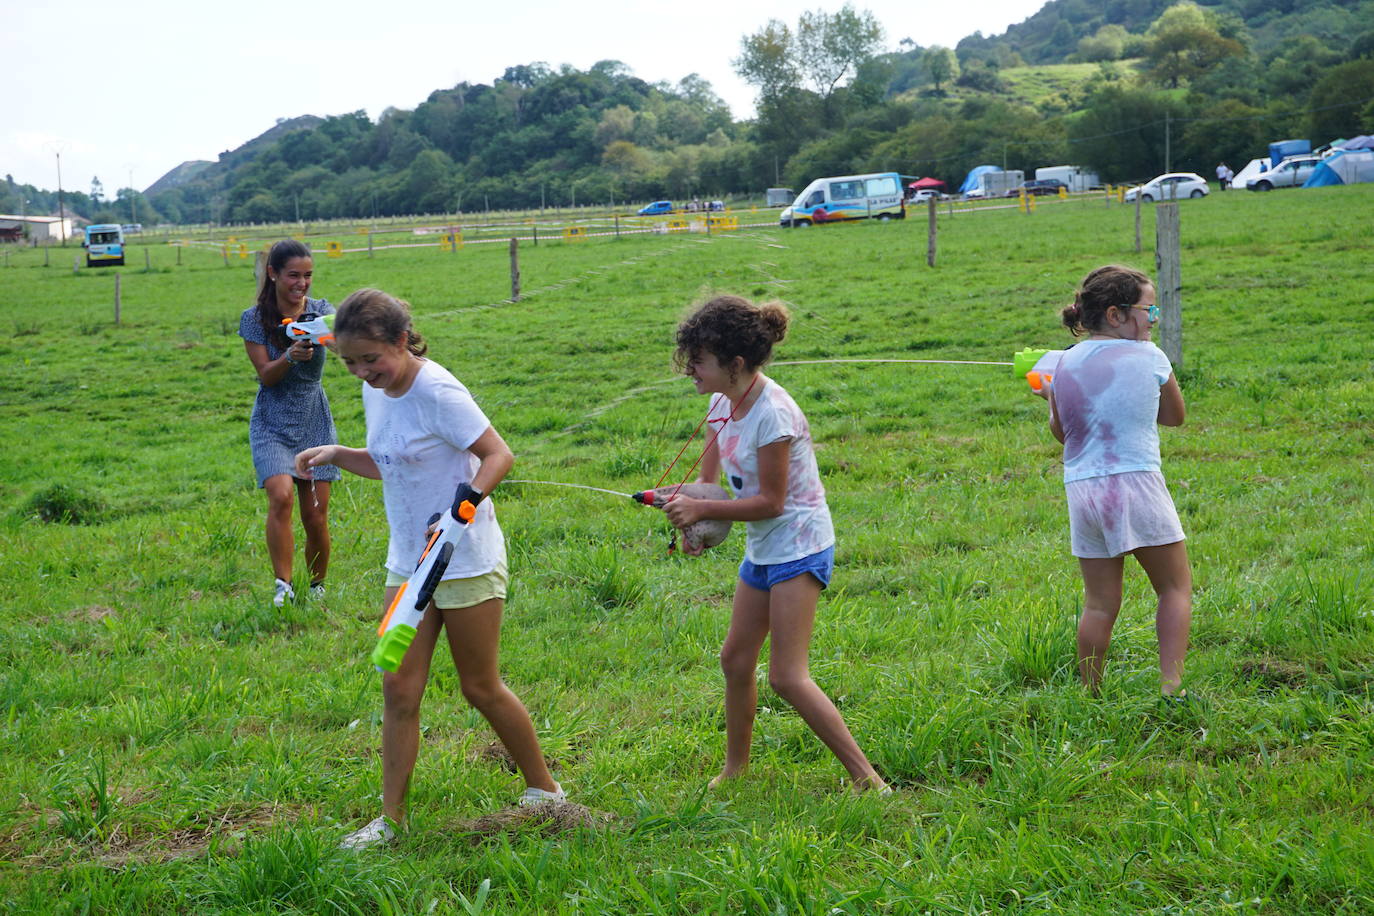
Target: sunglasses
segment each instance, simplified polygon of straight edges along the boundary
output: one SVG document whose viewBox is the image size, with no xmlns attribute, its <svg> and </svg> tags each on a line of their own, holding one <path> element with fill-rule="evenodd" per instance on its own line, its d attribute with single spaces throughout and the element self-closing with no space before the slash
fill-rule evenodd
<svg viewBox="0 0 1374 916">
<path fill-rule="evenodd" d="M 1146 310 L 1148 319 L 1150 323 L 1154 323 L 1158 321 L 1160 312 L 1158 305 L 1152 305 L 1148 307 L 1133 305 L 1126 307 L 1130 309 L 1137 309 Z"/>
</svg>

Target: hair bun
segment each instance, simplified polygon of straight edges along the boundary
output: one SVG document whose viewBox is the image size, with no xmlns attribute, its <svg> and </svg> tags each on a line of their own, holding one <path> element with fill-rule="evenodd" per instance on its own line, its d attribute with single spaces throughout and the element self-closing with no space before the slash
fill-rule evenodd
<svg viewBox="0 0 1374 916">
<path fill-rule="evenodd" d="M 790 322 L 790 312 L 781 302 L 772 301 L 758 306 L 761 321 L 769 334 L 773 343 L 778 343 L 784 339 Z"/>
</svg>

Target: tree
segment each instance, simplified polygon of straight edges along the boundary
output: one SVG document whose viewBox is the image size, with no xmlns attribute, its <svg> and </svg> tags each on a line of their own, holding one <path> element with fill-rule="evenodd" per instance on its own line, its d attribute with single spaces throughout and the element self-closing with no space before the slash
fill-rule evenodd
<svg viewBox="0 0 1374 916">
<path fill-rule="evenodd" d="M 1128 33 L 1125 28 L 1117 24 L 1109 24 L 1101 26 L 1094 35 L 1082 38 L 1078 43 L 1078 55 L 1084 62 L 1114 61 L 1122 57 Z"/>
<path fill-rule="evenodd" d="M 802 72 L 823 99 L 828 99 L 845 76 L 857 73 L 860 66 L 877 52 L 883 39 L 884 30 L 869 11 L 858 12 L 847 2 L 838 12 L 829 15 L 823 11 L 805 12 L 800 16 L 796 36 L 796 48 Z"/>
<path fill-rule="evenodd" d="M 1247 49 L 1239 39 L 1222 35 L 1218 18 L 1189 0 L 1185 0 L 1166 9 L 1147 31 L 1146 73 L 1156 82 L 1176 89 L 1181 82 L 1194 79 L 1206 73 L 1224 59 L 1245 54 Z M 1228 30 L 1233 31 L 1233 24 L 1228 22 Z"/>
<path fill-rule="evenodd" d="M 742 39 L 740 56 L 731 62 L 736 72 L 744 81 L 758 88 L 760 101 L 775 99 L 800 86 L 801 73 L 793 50 L 792 32 L 784 22 L 773 19 L 757 32 Z"/>
<path fill-rule="evenodd" d="M 93 202 L 98 205 L 102 203 L 103 193 L 103 186 L 98 176 L 93 176 L 91 183 L 91 189 L 90 196 Z"/>
<path fill-rule="evenodd" d="M 941 83 L 952 82 L 958 78 L 960 71 L 959 61 L 953 50 L 940 46 L 933 46 L 926 52 L 924 60 L 925 65 L 935 85 L 935 93 L 941 93 Z"/>
<path fill-rule="evenodd" d="M 1325 143 L 1340 137 L 1349 137 L 1359 132 L 1370 123 L 1367 119 L 1373 105 L 1366 109 L 1366 101 L 1374 96 L 1374 59 L 1368 58 L 1345 63 L 1333 68 L 1313 86 L 1309 99 L 1311 110 L 1310 131 L 1313 143 Z"/>
</svg>

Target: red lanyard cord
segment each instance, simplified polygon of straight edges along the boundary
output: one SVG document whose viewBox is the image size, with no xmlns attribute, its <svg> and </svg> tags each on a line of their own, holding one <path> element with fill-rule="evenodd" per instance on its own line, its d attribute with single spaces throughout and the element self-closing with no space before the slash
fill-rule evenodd
<svg viewBox="0 0 1374 916">
<path fill-rule="evenodd" d="M 709 419 L 720 399 L 713 401 L 701 423 L 697 427 L 662 476 L 654 489 L 658 488 L 671 471 L 675 464 L 705 422 L 720 423 L 713 435 L 669 497 L 669 501 L 677 496 L 679 491 L 710 449 L 714 445 L 728 423 L 734 420 L 736 411 L 744 404 L 760 376 L 756 373 L 737 405 L 733 405 L 728 417 L 714 420 Z"/>
</svg>

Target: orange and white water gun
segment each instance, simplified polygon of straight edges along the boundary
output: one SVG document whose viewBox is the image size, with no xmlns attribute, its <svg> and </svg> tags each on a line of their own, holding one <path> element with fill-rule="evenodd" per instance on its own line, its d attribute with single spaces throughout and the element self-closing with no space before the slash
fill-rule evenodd
<svg viewBox="0 0 1374 916">
<path fill-rule="evenodd" d="M 1038 393 L 1044 388 L 1052 384 L 1053 375 L 1057 372 L 1059 364 L 1066 350 L 1024 349 L 1014 353 L 1012 362 L 1014 377 L 1026 379 L 1032 391 Z"/>
<path fill-rule="evenodd" d="M 447 569 L 456 545 L 468 531 L 475 516 L 477 505 L 485 496 L 465 482 L 459 485 L 452 505 L 441 514 L 432 519 L 430 535 L 415 570 L 396 593 L 378 629 L 379 640 L 371 655 L 371 661 L 379 671 L 396 672 L 400 666 L 437 587 Z"/>
</svg>

